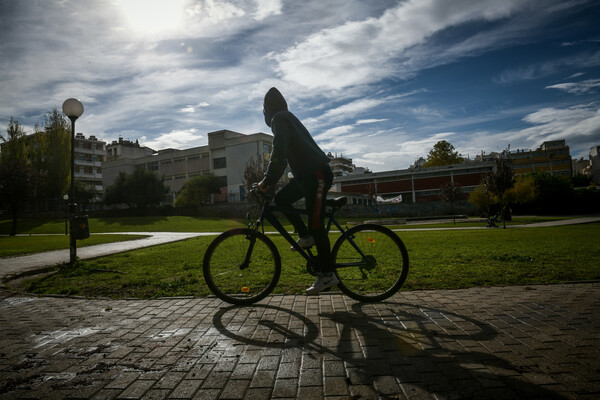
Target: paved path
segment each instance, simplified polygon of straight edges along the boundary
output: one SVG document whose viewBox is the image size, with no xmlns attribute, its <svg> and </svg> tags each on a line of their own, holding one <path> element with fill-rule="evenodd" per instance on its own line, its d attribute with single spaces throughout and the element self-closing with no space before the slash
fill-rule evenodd
<svg viewBox="0 0 600 400">
<path fill-rule="evenodd" d="M 77 256 L 82 259 L 86 259 L 104 256 L 117 253 L 178 241 L 200 236 L 217 235 L 217 233 L 206 232 L 202 233 L 155 232 L 127 232 L 118 234 L 131 235 L 147 235 L 147 238 L 82 247 L 77 249 Z M 4 258 L 0 259 L 0 279 L 4 279 L 13 276 L 55 266 L 64 263 L 69 262 L 70 258 L 69 249 L 65 249 L 22 256 Z"/>
<path fill-rule="evenodd" d="M 38 298 L 0 290 L 0 399 L 30 398 L 157 399 L 323 399 L 550 399 L 597 399 L 600 395 L 600 283 L 518 287 L 475 288 L 465 290 L 400 292 L 387 302 L 365 306 L 336 293 L 317 296 L 271 296 L 256 307 L 231 308 L 217 299 L 93 300 L 48 297 Z"/>
</svg>

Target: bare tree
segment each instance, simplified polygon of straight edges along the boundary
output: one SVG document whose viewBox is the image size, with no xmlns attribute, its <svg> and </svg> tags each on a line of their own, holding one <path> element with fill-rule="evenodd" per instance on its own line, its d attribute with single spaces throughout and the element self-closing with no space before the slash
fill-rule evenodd
<svg viewBox="0 0 600 400">
<path fill-rule="evenodd" d="M 447 184 L 443 184 L 440 188 L 442 201 L 447 202 L 449 201 L 451 206 L 451 211 L 453 218 L 453 223 L 456 224 L 456 220 L 454 206 L 455 202 L 458 198 L 461 191 L 460 186 L 455 186 L 453 182 Z"/>
</svg>

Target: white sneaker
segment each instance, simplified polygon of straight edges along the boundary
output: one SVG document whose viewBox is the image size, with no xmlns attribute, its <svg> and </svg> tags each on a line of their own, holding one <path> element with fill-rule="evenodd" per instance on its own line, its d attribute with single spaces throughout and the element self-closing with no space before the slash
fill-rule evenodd
<svg viewBox="0 0 600 400">
<path fill-rule="evenodd" d="M 339 284 L 339 281 L 336 275 L 332 272 L 326 274 L 318 274 L 317 278 L 313 285 L 306 290 L 307 295 L 314 295 L 326 289 L 330 288 Z"/>
<path fill-rule="evenodd" d="M 309 235 L 299 238 L 296 243 L 303 249 L 306 249 L 311 247 L 315 245 L 315 242 L 313 237 Z M 296 251 L 296 250 L 293 245 L 290 248 L 291 251 Z"/>
</svg>

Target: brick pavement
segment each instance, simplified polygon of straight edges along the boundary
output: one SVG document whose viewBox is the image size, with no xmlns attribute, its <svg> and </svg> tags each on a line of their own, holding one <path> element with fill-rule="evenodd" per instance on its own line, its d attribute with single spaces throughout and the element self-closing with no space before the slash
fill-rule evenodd
<svg viewBox="0 0 600 400">
<path fill-rule="evenodd" d="M 255 307 L 233 308 L 216 299 L 96 300 L 31 296 L 0 290 L 0 399 L 30 398 L 157 399 L 267 399 L 271 398 L 334 399 L 408 398 L 417 399 L 600 398 L 600 361 L 598 343 L 600 336 L 600 283 L 584 283 L 540 286 L 483 288 L 453 290 L 400 292 L 388 302 L 365 306 L 336 293 L 312 298 L 304 296 L 271 296 Z"/>
</svg>

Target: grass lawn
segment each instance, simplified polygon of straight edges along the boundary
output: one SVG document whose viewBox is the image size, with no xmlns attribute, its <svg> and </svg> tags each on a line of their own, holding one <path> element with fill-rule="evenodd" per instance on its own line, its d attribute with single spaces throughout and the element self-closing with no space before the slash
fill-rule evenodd
<svg viewBox="0 0 600 400">
<path fill-rule="evenodd" d="M 0 236 L 0 258 L 54 250 L 68 249 L 70 244 L 69 240 L 69 236 L 63 235 L 51 235 L 47 236 L 17 236 L 13 237 L 5 236 Z M 77 241 L 77 247 L 83 247 L 93 245 L 115 242 L 131 240 L 147 237 L 143 235 L 103 234 L 104 235 L 92 235 L 87 239 Z"/>
<path fill-rule="evenodd" d="M 600 223 L 557 227 L 446 231 L 427 231 L 401 232 L 400 236 L 408 249 L 411 267 L 403 290 L 464 288 L 475 286 L 514 285 L 600 279 L 600 240 Z M 148 298 L 185 295 L 204 296 L 209 294 L 202 275 L 202 256 L 213 237 L 201 237 L 158 247 L 148 248 L 88 261 L 83 261 L 74 267 L 64 267 L 54 275 L 17 282 L 20 288 L 31 292 L 119 298 L 131 297 Z M 305 272 L 304 261 L 299 255 L 289 251 L 287 243 L 278 236 L 272 236 L 282 256 L 283 271 L 276 293 L 302 293 L 312 282 L 313 278 Z"/>
<path fill-rule="evenodd" d="M 90 233 L 143 232 L 222 232 L 229 229 L 247 226 L 247 221 L 243 219 L 211 218 L 204 218 L 177 216 L 162 217 L 130 217 L 108 218 L 89 218 Z M 65 220 L 24 218 L 18 220 L 18 234 L 61 234 L 65 232 Z M 405 228 L 444 227 L 460 227 L 485 226 L 485 223 L 476 219 L 466 222 L 459 222 L 455 225 L 450 219 L 447 223 L 427 224 L 406 224 L 390 227 Z M 512 222 L 507 224 L 525 224 L 562 219 L 561 217 L 514 217 Z M 13 220 L 0 220 L 0 235 L 6 235 L 10 233 Z M 339 218 L 340 223 L 360 223 L 370 218 Z M 286 228 L 291 229 L 289 223 Z"/>
<path fill-rule="evenodd" d="M 108 218 L 89 218 L 90 233 L 147 232 L 221 232 L 232 228 L 246 226 L 246 220 L 219 218 L 201 218 L 176 216 L 158 217 L 130 217 Z M 17 233 L 32 234 L 60 234 L 65 232 L 65 220 L 24 218 L 18 220 Z M 9 234 L 12 224 L 12 220 L 0 220 L 0 234 Z"/>
</svg>

